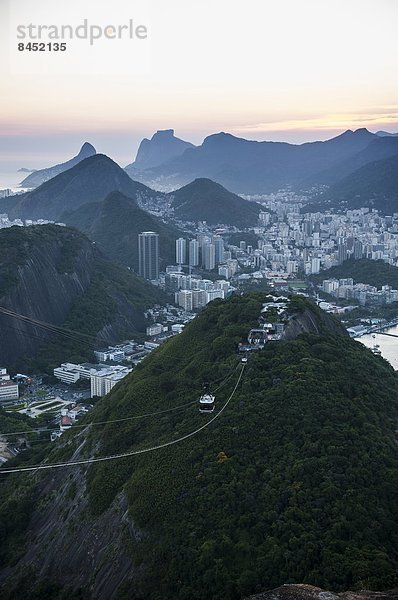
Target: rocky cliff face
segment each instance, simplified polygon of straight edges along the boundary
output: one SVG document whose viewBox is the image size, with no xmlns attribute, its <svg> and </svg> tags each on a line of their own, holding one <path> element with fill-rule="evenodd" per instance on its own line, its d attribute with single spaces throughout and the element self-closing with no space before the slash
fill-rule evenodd
<svg viewBox="0 0 398 600">
<path fill-rule="evenodd" d="M 283 340 L 291 340 L 297 338 L 298 335 L 305 333 L 321 334 L 326 332 L 343 335 L 348 335 L 344 327 L 339 322 L 339 321 L 327 313 L 324 312 L 314 306 L 311 310 L 307 308 L 303 310 L 295 312 L 290 316 L 284 332 Z"/>
<path fill-rule="evenodd" d="M 36 325 L 30 320 L 36 320 L 57 326 L 64 324 L 72 309 L 83 320 L 98 309 L 99 316 L 92 332 L 86 332 L 104 342 L 114 343 L 120 340 L 120 336 L 143 329 L 145 320 L 143 313 L 144 307 L 158 302 L 160 293 L 151 285 L 127 270 L 117 266 L 104 259 L 94 244 L 78 231 L 53 225 L 23 228 L 14 227 L 0 231 L 0 364 L 12 364 L 21 357 L 33 357 L 41 346 L 54 335 L 50 330 Z M 10 311 L 29 318 L 29 322 L 23 318 L 6 315 L 3 311 Z M 78 302 L 82 303 L 79 310 Z"/>
<path fill-rule="evenodd" d="M 134 572 L 138 577 L 141 569 L 135 565 L 128 549 L 133 540 L 140 540 L 143 534 L 134 524 L 128 513 L 128 504 L 124 494 L 119 494 L 111 508 L 96 519 L 86 518 L 89 513 L 85 471 L 70 470 L 68 471 L 57 471 L 39 481 L 35 492 L 40 499 L 40 506 L 32 507 L 29 536 L 30 543 L 28 550 L 20 564 L 21 572 L 31 573 L 31 565 L 35 564 L 35 573 L 31 575 L 33 581 L 46 579 L 51 573 L 51 578 L 61 590 L 83 590 L 83 598 L 90 598 L 100 600 L 109 600 L 117 597 L 117 589 L 126 579 L 130 580 Z M 12 597 L 20 597 L 15 591 L 13 582 L 19 579 L 12 567 L 4 570 L 0 577 L 0 598 L 2 589 L 6 586 Z M 84 441 L 73 455 L 76 460 L 83 457 Z M 57 595 L 48 597 L 56 599 Z"/>
<path fill-rule="evenodd" d="M 90 284 L 95 268 L 95 250 L 93 245 L 80 234 L 58 228 L 37 227 L 26 230 L 2 230 L 3 251 L 0 264 L 0 281 L 4 282 L 0 289 L 0 306 L 30 318 L 58 325 L 63 323 L 75 299 L 83 294 Z M 0 363 L 9 364 L 22 355 L 32 355 L 43 342 L 50 337 L 50 333 L 19 318 L 13 318 L 0 313 L 0 329 L 2 342 L 0 346 Z M 22 244 L 23 254 L 17 261 L 14 254 L 14 244 Z M 65 261 L 67 252 L 70 252 L 70 265 Z M 5 286 L 6 270 L 11 277 Z M 60 229 L 58 237 L 54 229 Z"/>
<path fill-rule="evenodd" d="M 246 600 L 396 600 L 398 597 L 398 589 L 380 592 L 366 591 L 350 591 L 338 593 L 327 591 L 317 587 L 303 584 L 293 584 L 291 585 L 285 585 L 275 589 L 251 596 Z"/>
<path fill-rule="evenodd" d="M 126 167 L 127 172 L 131 171 L 133 174 L 135 170 L 142 170 L 152 168 L 162 164 L 182 154 L 186 149 L 195 147 L 194 145 L 178 138 L 174 136 L 174 129 L 160 130 L 155 133 L 150 140 L 145 138 L 141 141 L 135 161 Z"/>
</svg>

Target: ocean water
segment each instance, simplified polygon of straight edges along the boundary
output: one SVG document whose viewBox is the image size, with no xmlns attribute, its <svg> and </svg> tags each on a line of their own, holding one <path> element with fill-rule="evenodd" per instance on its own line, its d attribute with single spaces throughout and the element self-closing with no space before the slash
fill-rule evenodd
<svg viewBox="0 0 398 600">
<path fill-rule="evenodd" d="M 0 171 L 0 190 L 7 189 L 13 189 L 17 190 L 20 183 L 23 179 L 29 175 L 29 173 L 23 173 L 15 171 Z"/>
<path fill-rule="evenodd" d="M 398 370 L 398 338 L 390 337 L 381 334 L 376 333 L 372 334 L 369 334 L 356 339 L 369 348 L 373 348 L 375 344 L 379 345 L 381 351 L 381 355 L 393 366 L 394 370 Z M 386 330 L 386 333 L 394 334 L 398 336 L 398 326 L 394 326 Z"/>
</svg>

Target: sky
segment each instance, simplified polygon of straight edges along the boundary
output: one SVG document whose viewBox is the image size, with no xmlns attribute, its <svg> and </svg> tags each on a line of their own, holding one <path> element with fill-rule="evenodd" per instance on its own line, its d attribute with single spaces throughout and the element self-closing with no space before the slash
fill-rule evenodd
<svg viewBox="0 0 398 600">
<path fill-rule="evenodd" d="M 247 139 L 288 141 L 293 143 L 330 138 L 345 130 L 366 127 L 372 131 L 398 131 L 398 91 L 396 37 L 398 2 L 394 0 L 203 0 L 56 0 L 0 0 L 0 51 L 2 75 L 2 91 L 0 95 L 0 169 L 19 167 L 40 168 L 70 158 L 86 140 L 124 166 L 133 161 L 140 139 L 151 136 L 158 129 L 173 128 L 178 137 L 200 144 L 207 135 L 223 130 Z M 66 42 L 65 52 L 18 50 L 18 44 L 59 42 Z M 102 30 L 101 37 L 95 40 L 76 38 L 75 30 L 85 22 Z M 49 38 L 50 25 L 53 37 L 66 25 L 73 31 L 73 38 Z M 126 23 L 119 40 L 110 37 Z M 28 25 L 34 25 L 33 39 L 27 37 Z M 37 27 L 44 26 L 39 40 Z"/>
</svg>

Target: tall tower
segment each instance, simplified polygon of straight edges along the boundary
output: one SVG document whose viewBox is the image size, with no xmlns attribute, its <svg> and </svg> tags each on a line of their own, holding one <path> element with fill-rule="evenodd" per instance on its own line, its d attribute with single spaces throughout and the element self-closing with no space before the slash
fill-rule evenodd
<svg viewBox="0 0 398 600">
<path fill-rule="evenodd" d="M 203 248 L 203 265 L 206 271 L 207 270 L 213 270 L 215 267 L 216 262 L 215 259 L 215 245 L 212 243 L 206 243 L 204 247 Z"/>
<path fill-rule="evenodd" d="M 198 266 L 199 264 L 199 242 L 196 240 L 191 240 L 189 243 L 189 264 L 191 267 Z"/>
<path fill-rule="evenodd" d="M 138 235 L 139 265 L 139 274 L 143 277 L 150 280 L 155 280 L 159 278 L 159 235 L 154 232 L 143 232 Z"/>
<path fill-rule="evenodd" d="M 345 260 L 347 260 L 348 255 L 347 252 L 347 245 L 343 242 L 345 241 L 340 240 L 338 244 L 337 255 L 338 253 L 337 261 L 338 259 L 338 264 L 342 264 Z"/>
<path fill-rule="evenodd" d="M 222 237 L 220 236 L 214 236 L 213 241 L 215 248 L 215 263 L 218 264 L 222 263 L 224 260 L 224 241 Z"/>
<path fill-rule="evenodd" d="M 180 265 L 185 264 L 186 264 L 186 240 L 183 238 L 178 238 L 176 241 L 176 263 Z"/>
</svg>

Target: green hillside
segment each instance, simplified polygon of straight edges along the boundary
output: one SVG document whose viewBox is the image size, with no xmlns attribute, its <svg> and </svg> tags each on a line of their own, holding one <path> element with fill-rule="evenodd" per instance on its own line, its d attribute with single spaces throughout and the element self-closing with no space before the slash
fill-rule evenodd
<svg viewBox="0 0 398 600">
<path fill-rule="evenodd" d="M 383 589 L 397 585 L 398 550 L 397 509 L 398 469 L 395 438 L 398 383 L 395 372 L 385 361 L 349 337 L 329 333 L 337 325 L 306 301 L 295 302 L 296 319 L 305 306 L 322 329 L 322 335 L 304 334 L 294 341 L 271 343 L 250 358 L 237 391 L 223 413 L 208 428 L 178 444 L 148 454 L 96 464 L 86 469 L 69 470 L 67 483 L 62 473 L 52 472 L 30 480 L 33 494 L 43 502 L 51 494 L 51 515 L 41 529 L 38 508 L 19 528 L 19 537 L 8 531 L 3 548 L 16 547 L 23 558 L 12 571 L 4 569 L 16 599 L 34 586 L 35 577 L 63 586 L 73 584 L 74 590 L 85 582 L 84 598 L 94 597 L 107 576 L 118 598 L 172 599 L 236 599 L 286 583 L 303 582 L 338 590 L 352 588 Z M 90 418 L 97 420 L 123 418 L 187 404 L 184 408 L 149 418 L 115 423 L 86 431 L 81 457 L 126 452 L 180 438 L 205 424 L 209 417 L 198 413 L 197 399 L 206 380 L 215 392 L 218 413 L 230 397 L 243 365 L 236 356 L 236 345 L 257 322 L 263 296 L 256 294 L 214 302 L 179 335 L 158 349 L 96 407 Z M 80 550 L 83 536 L 86 545 L 100 537 L 102 547 L 108 547 L 108 554 L 92 558 L 90 573 L 65 576 L 63 568 Z M 51 460 L 68 460 L 82 445 L 82 433 L 68 444 L 72 431 L 56 447 Z M 67 532 L 58 540 L 49 534 L 67 510 Z M 17 474 L 1 492 L 6 503 L 21 483 Z M 20 574 L 29 567 L 32 577 L 23 582 Z M 50 564 L 45 560 L 49 547 L 55 558 Z M 74 499 L 68 503 L 66 497 L 73 485 Z M 37 539 L 34 557 L 31 552 L 31 539 Z M 86 555 L 77 554 L 79 566 Z M 10 561 L 3 550 L 3 564 Z M 123 577 L 116 564 L 124 565 Z"/>
<path fill-rule="evenodd" d="M 117 343 L 124 339 L 144 339 L 146 324 L 144 311 L 155 304 L 165 304 L 170 300 L 163 291 L 119 266 L 97 257 L 95 268 L 95 272 L 91 282 L 85 293 L 75 300 L 65 320 L 62 324 L 62 328 L 80 334 L 80 339 L 66 337 L 62 335 L 54 337 L 43 345 L 38 355 L 26 362 L 26 358 L 19 362 L 20 368 L 27 364 L 30 369 L 51 373 L 56 366 L 65 361 L 77 363 L 94 360 L 93 350 L 105 342 L 100 332 L 107 331 L 112 337 L 107 341 Z"/>
<path fill-rule="evenodd" d="M 326 271 L 322 271 L 319 275 L 311 276 L 311 278 L 314 282 L 321 283 L 324 279 L 337 278 L 335 279 L 346 278 L 353 278 L 355 283 L 365 283 L 380 288 L 384 285 L 389 285 L 398 290 L 398 268 L 381 260 L 360 259 L 356 260 L 351 259 L 346 261 L 342 264 L 331 268 Z"/>
<path fill-rule="evenodd" d="M 261 206 L 254 202 L 250 202 L 229 191 L 219 184 L 209 179 L 200 178 L 177 190 L 170 193 L 175 216 L 184 221 L 195 221 L 204 220 L 212 225 L 221 224 L 225 224 L 243 228 L 256 225 Z"/>
<path fill-rule="evenodd" d="M 18 200 L 10 211 L 10 217 L 26 219 L 44 219 L 59 220 L 64 212 L 77 210 L 80 206 L 90 203 L 101 201 L 113 191 L 119 191 L 134 200 L 138 195 L 150 197 L 156 193 L 140 183 L 133 181 L 119 165 L 105 155 L 96 154 L 79 162 L 71 168 L 42 183 L 38 188 L 18 196 Z"/>
<path fill-rule="evenodd" d="M 336 208 L 346 210 L 364 207 L 378 210 L 383 214 L 391 214 L 397 211 L 398 203 L 398 154 L 393 156 L 371 162 L 359 168 L 342 179 L 319 197 L 319 205 L 324 208 Z"/>
<path fill-rule="evenodd" d="M 88 238 L 77 230 L 53 225 L 5 228 L 0 231 L 0 307 L 23 316 L 16 319 L 0 311 L 0 364 L 11 365 L 17 363 L 20 369 L 26 368 L 26 360 L 35 359 L 29 366 L 47 371 L 60 362 L 92 358 L 93 346 L 119 342 L 123 339 L 145 334 L 146 322 L 143 311 L 155 304 L 165 304 L 169 299 L 162 291 L 123 266 L 118 265 L 108 260 Z M 71 336 L 54 336 L 53 332 L 26 321 L 23 317 L 62 327 L 76 333 Z"/>
<path fill-rule="evenodd" d="M 113 192 L 102 202 L 84 205 L 76 211 L 63 215 L 63 219 L 68 225 L 78 228 L 99 244 L 101 249 L 112 259 L 132 267 L 138 272 L 138 234 L 143 231 L 154 231 L 159 233 L 159 253 L 162 266 L 175 263 L 175 240 L 182 235 L 181 231 L 165 223 L 138 207 L 136 202 L 117 192 Z"/>
</svg>

